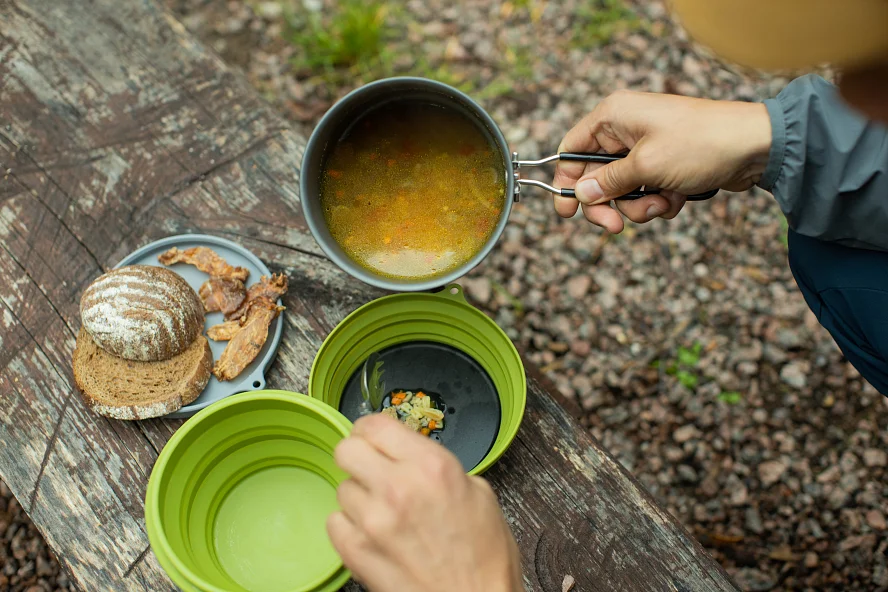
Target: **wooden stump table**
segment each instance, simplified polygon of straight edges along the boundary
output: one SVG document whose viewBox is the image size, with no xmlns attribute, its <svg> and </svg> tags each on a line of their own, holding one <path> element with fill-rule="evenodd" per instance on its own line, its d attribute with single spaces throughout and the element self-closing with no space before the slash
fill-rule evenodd
<svg viewBox="0 0 888 592">
<path fill-rule="evenodd" d="M 197 42 L 153 0 L 0 0 L 0 473 L 77 584 L 84 591 L 175 589 L 151 552 L 145 531 L 143 501 L 148 476 L 161 448 L 182 422 L 164 419 L 125 423 L 96 416 L 85 407 L 74 387 L 70 360 L 79 326 L 79 298 L 85 286 L 135 248 L 161 237 L 193 231 L 234 239 L 291 279 L 283 341 L 267 379 L 271 387 L 306 392 L 311 361 L 326 334 L 350 311 L 379 294 L 344 275 L 324 257 L 306 228 L 299 201 L 298 178 L 304 140 L 267 106 L 245 80 Z M 566 574 L 576 579 L 576 591 L 655 590 L 737 590 L 725 573 L 668 513 L 554 400 L 554 389 L 530 377 L 526 418 L 514 444 L 488 474 L 521 549 L 527 590 L 559 590 Z"/>
</svg>

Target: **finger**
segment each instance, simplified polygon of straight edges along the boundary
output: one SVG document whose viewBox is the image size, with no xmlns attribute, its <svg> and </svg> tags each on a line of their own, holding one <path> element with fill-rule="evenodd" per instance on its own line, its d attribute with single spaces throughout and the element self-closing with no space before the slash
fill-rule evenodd
<svg viewBox="0 0 888 592">
<path fill-rule="evenodd" d="M 565 136 L 557 149 L 557 153 L 566 152 L 597 152 L 601 150 L 601 146 L 593 133 L 593 127 L 595 119 L 595 109 L 569 131 Z M 573 187 L 575 182 L 584 174 L 585 164 L 581 162 L 569 161 L 558 161 L 556 165 L 555 178 L 555 187 Z"/>
<path fill-rule="evenodd" d="M 556 195 L 554 197 L 554 207 L 557 214 L 564 218 L 571 218 L 576 214 L 580 204 L 575 198 L 566 198 Z"/>
<path fill-rule="evenodd" d="M 353 524 L 360 524 L 362 513 L 372 506 L 372 500 L 369 491 L 362 486 L 359 482 L 353 479 L 347 479 L 338 486 L 336 493 L 338 502 L 342 511 Z"/>
<path fill-rule="evenodd" d="M 612 234 L 618 234 L 623 230 L 624 226 L 623 219 L 619 212 L 611 208 L 609 204 L 601 204 L 593 206 L 582 205 L 583 213 L 587 220 L 603 228 Z"/>
<path fill-rule="evenodd" d="M 335 549 L 340 556 L 344 564 L 352 573 L 355 578 L 373 589 L 384 589 L 379 585 L 385 582 L 397 581 L 398 574 L 391 561 L 384 556 L 370 539 L 342 512 L 335 512 L 328 517 L 326 525 L 328 535 Z"/>
<path fill-rule="evenodd" d="M 369 491 L 383 487 L 394 467 L 393 461 L 365 439 L 354 433 L 339 443 L 334 450 L 334 458 L 338 466 Z"/>
<path fill-rule="evenodd" d="M 419 458 L 423 456 L 422 449 L 428 450 L 438 445 L 429 439 L 423 437 L 409 429 L 393 418 L 383 416 L 379 413 L 361 418 L 355 424 L 352 434 L 361 438 L 368 442 L 384 455 L 393 460 L 403 460 Z"/>
<path fill-rule="evenodd" d="M 661 195 L 656 194 L 633 200 L 615 200 L 615 204 L 621 213 L 634 222 L 639 223 L 645 223 L 657 217 L 664 216 L 670 209 L 671 205 L 668 199 Z"/>
<path fill-rule="evenodd" d="M 575 188 L 577 199 L 582 203 L 589 205 L 596 205 L 610 200 L 630 192 L 639 187 L 646 184 L 639 171 L 636 157 L 631 153 L 625 158 L 609 163 L 582 177 L 577 183 Z"/>
<path fill-rule="evenodd" d="M 660 216 L 665 219 L 673 219 L 683 208 L 687 200 L 687 196 L 671 190 L 663 190 L 659 193 L 669 202 L 669 208 L 666 213 L 665 213 Z"/>
<path fill-rule="evenodd" d="M 557 167 L 553 179 L 553 186 L 560 188 L 574 188 L 578 180 L 586 176 L 590 176 L 595 171 L 605 165 L 601 163 L 588 163 L 565 161 L 559 161 L 559 163 L 578 165 L 577 167 L 561 167 Z"/>
</svg>

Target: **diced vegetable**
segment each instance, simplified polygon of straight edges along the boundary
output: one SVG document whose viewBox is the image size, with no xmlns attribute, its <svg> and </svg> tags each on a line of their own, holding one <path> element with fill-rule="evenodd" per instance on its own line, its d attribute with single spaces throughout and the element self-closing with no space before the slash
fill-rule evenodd
<svg viewBox="0 0 888 592">
<path fill-rule="evenodd" d="M 420 431 L 423 435 L 428 436 L 430 433 L 430 429 L 426 427 L 422 428 L 421 429 Z"/>
<path fill-rule="evenodd" d="M 427 425 L 430 430 L 434 430 L 437 428 L 437 424 L 435 420 L 428 420 L 428 421 Z"/>
</svg>

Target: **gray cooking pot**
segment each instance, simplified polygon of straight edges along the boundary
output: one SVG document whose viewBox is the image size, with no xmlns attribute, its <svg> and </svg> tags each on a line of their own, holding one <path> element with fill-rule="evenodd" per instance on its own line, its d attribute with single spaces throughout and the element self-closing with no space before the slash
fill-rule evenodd
<svg viewBox="0 0 888 592">
<path fill-rule="evenodd" d="M 510 153 L 504 136 L 489 114 L 467 95 L 449 85 L 424 78 L 408 77 L 397 77 L 375 81 L 353 91 L 336 103 L 322 118 L 310 136 L 304 152 L 300 177 L 300 196 L 305 218 L 314 237 L 324 252 L 341 268 L 354 277 L 371 285 L 390 291 L 427 291 L 442 287 L 465 275 L 483 260 L 495 245 L 507 223 L 513 202 L 518 200 L 521 185 L 533 185 L 564 197 L 575 197 L 573 190 L 555 188 L 539 181 L 519 178 L 518 170 L 522 166 L 536 166 L 559 160 L 605 163 L 621 158 L 626 155 L 571 153 L 562 153 L 533 161 L 519 161 L 517 153 Z M 421 281 L 392 279 L 372 272 L 353 261 L 333 239 L 325 221 L 320 200 L 320 182 L 327 153 L 355 122 L 370 111 L 388 102 L 407 100 L 431 104 L 455 110 L 479 123 L 499 150 L 506 176 L 506 187 L 503 197 L 503 209 L 495 230 L 481 249 L 465 264 L 443 275 Z M 641 188 L 618 199 L 633 199 L 659 192 L 656 188 Z M 713 196 L 718 189 L 703 194 L 688 196 L 691 201 L 706 199 Z"/>
</svg>

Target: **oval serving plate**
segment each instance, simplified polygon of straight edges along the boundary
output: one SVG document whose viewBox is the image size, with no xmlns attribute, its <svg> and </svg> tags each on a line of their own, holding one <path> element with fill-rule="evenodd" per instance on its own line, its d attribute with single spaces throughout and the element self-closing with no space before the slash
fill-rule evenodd
<svg viewBox="0 0 888 592">
<path fill-rule="evenodd" d="M 247 288 L 264 275 L 270 276 L 271 272 L 261 260 L 242 246 L 229 240 L 209 235 L 188 234 L 168 237 L 148 244 L 131 253 L 118 263 L 115 268 L 130 265 L 148 265 L 164 267 L 158 260 L 158 256 L 172 247 L 183 249 L 199 246 L 210 247 L 231 265 L 248 268 L 250 274 L 247 281 Z M 256 359 L 234 380 L 221 382 L 213 375 L 205 389 L 195 401 L 166 416 L 172 418 L 186 418 L 215 402 L 237 393 L 264 389 L 266 385 L 265 374 L 276 354 L 281 338 L 283 326 L 282 312 L 270 325 L 268 338 Z M 179 263 L 168 267 L 183 277 L 196 292 L 209 276 L 192 265 Z M 218 342 L 208 339 L 214 362 L 219 359 L 227 343 L 223 341 Z M 205 329 L 224 321 L 222 312 L 206 314 Z"/>
</svg>

